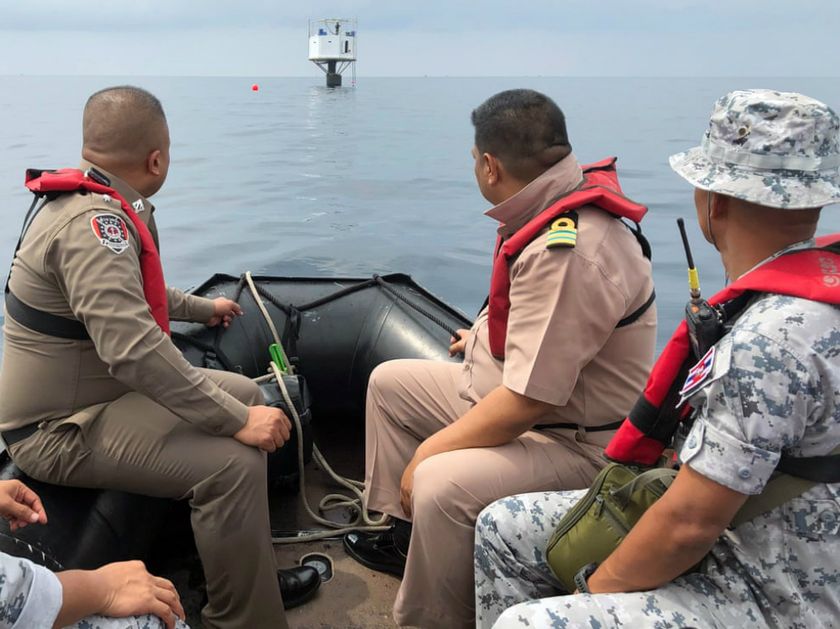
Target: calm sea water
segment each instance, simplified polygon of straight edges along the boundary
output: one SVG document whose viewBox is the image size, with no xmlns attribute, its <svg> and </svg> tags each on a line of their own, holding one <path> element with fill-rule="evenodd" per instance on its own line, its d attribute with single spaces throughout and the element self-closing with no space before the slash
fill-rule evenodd
<svg viewBox="0 0 840 629">
<path fill-rule="evenodd" d="M 190 288 L 216 272 L 297 275 L 363 275 L 393 271 L 406 272 L 454 306 L 473 316 L 487 292 L 495 224 L 481 214 L 489 207 L 477 190 L 472 173 L 470 111 L 487 97 L 503 89 L 528 86 L 552 96 L 565 111 L 573 146 L 582 163 L 617 154 L 625 193 L 651 207 L 643 228 L 653 246 L 662 345 L 676 325 L 687 297 L 685 265 L 674 218 L 686 216 L 706 295 L 721 287 L 724 278 L 716 251 L 706 245 L 694 224 L 692 188 L 669 170 L 667 156 L 698 143 L 715 98 L 731 89 L 755 87 L 800 91 L 840 108 L 840 81 L 833 79 L 780 78 L 768 79 L 360 78 L 357 88 L 325 89 L 321 75 L 310 79 L 261 78 L 62 78 L 0 77 L 0 277 L 4 278 L 30 196 L 22 186 L 25 167 L 62 167 L 78 163 L 81 113 L 85 98 L 95 89 L 128 82 L 148 88 L 162 99 L 170 122 L 173 161 L 168 182 L 154 199 L 168 283 Z M 825 211 L 823 231 L 840 230 L 840 206 Z"/>
</svg>

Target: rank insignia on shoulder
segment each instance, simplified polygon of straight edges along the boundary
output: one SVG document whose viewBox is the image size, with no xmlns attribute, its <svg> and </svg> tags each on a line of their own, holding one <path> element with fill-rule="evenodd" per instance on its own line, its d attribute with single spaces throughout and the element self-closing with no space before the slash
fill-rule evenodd
<svg viewBox="0 0 840 629">
<path fill-rule="evenodd" d="M 106 247 L 116 254 L 120 254 L 129 247 L 129 239 L 128 230 L 125 221 L 121 218 L 113 214 L 97 214 L 91 220 L 91 227 L 94 234 L 102 245 Z"/>
<path fill-rule="evenodd" d="M 576 246 L 578 217 L 577 212 L 571 211 L 564 214 L 553 222 L 547 235 L 546 248 L 572 248 Z"/>
</svg>

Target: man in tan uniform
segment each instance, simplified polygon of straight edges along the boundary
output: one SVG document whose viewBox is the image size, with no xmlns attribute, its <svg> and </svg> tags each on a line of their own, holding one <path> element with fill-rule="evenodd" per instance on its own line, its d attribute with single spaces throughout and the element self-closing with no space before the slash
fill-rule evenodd
<svg viewBox="0 0 840 629">
<path fill-rule="evenodd" d="M 31 222 L 14 259 L 10 275 L 2 372 L 0 376 L 0 432 L 16 465 L 40 481 L 81 487 L 106 488 L 190 501 L 194 535 L 205 572 L 209 601 L 202 614 L 207 627 L 236 629 L 287 627 L 281 590 L 291 605 L 311 595 L 320 582 L 314 569 L 277 572 L 270 537 L 265 453 L 282 446 L 289 436 L 290 424 L 280 410 L 267 407 L 257 385 L 236 374 L 197 369 L 188 364 L 154 317 L 144 291 L 141 233 L 117 199 L 107 194 L 71 192 L 49 200 Z M 117 87 L 95 93 L 84 108 L 82 170 L 123 197 L 157 241 L 150 197 L 163 185 L 169 167 L 169 134 L 163 109 L 156 97 L 136 87 Z M 222 298 L 208 300 L 166 288 L 170 318 L 226 325 L 240 310 L 235 302 Z M 33 329 L 34 321 L 17 314 L 32 309 L 68 325 L 82 326 L 87 338 L 62 338 Z"/>
<path fill-rule="evenodd" d="M 495 358 L 490 348 L 488 309 L 484 308 L 470 331 L 461 330 L 450 351 L 464 354 L 463 364 L 403 359 L 382 364 L 373 372 L 368 387 L 366 488 L 368 507 L 396 518 L 393 528 L 382 534 L 351 533 L 344 539 L 347 551 L 366 566 L 404 576 L 393 612 L 398 625 L 445 628 L 475 625 L 472 561 L 474 527 L 477 514 L 493 500 L 526 490 L 587 487 L 604 463 L 602 449 L 639 395 L 653 359 L 656 321 L 650 264 L 633 234 L 622 221 L 593 205 L 578 209 L 576 244 L 565 247 L 548 247 L 547 226 L 510 263 L 509 311 L 503 361 Z M 504 242 L 555 201 L 582 185 L 582 172 L 568 142 L 563 114 L 549 98 L 529 90 L 515 90 L 495 95 L 471 114 L 476 132 L 474 154 L 476 179 L 483 196 L 496 206 L 486 214 L 500 222 L 499 234 Z"/>
</svg>

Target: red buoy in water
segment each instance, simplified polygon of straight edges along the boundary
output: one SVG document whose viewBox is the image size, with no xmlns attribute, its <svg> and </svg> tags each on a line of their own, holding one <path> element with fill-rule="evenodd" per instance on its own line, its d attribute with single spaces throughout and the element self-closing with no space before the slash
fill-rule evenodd
<svg viewBox="0 0 840 629">
<path fill-rule="evenodd" d="M 251 90 L 255 92 L 259 91 L 259 85 L 255 83 L 251 86 Z"/>
</svg>

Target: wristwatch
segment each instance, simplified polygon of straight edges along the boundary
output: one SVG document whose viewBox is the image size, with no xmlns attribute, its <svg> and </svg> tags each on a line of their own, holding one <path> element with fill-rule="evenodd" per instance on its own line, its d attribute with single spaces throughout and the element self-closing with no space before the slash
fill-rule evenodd
<svg viewBox="0 0 840 629">
<path fill-rule="evenodd" d="M 578 571 L 574 577 L 574 583 L 579 593 L 591 593 L 588 587 L 587 582 L 588 578 L 596 571 L 599 565 L 596 561 L 585 565 Z"/>
</svg>

